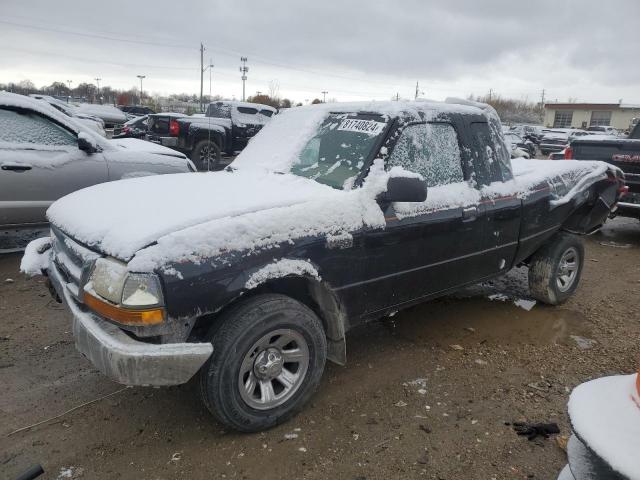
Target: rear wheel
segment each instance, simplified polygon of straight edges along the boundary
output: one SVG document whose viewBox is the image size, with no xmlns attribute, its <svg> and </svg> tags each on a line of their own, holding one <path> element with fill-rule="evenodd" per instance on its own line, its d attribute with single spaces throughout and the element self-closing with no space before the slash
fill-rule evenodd
<svg viewBox="0 0 640 480">
<path fill-rule="evenodd" d="M 214 416 L 226 426 L 245 432 L 252 432 L 267 429 L 285 421 L 297 413 L 311 396 L 319 384 L 325 366 L 327 349 L 325 333 L 320 320 L 314 312 L 299 302 L 283 295 L 265 294 L 248 299 L 225 313 L 212 334 L 213 354 L 200 371 L 200 391 L 203 402 Z"/>
<path fill-rule="evenodd" d="M 574 293 L 578 286 L 584 262 L 584 247 L 580 239 L 574 235 L 561 233 L 557 235 L 548 243 L 535 253 L 530 262 L 529 271 L 529 286 L 532 297 L 547 304 L 556 305 L 564 302 Z"/>
<path fill-rule="evenodd" d="M 197 143 L 191 155 L 191 159 L 200 171 L 210 171 L 215 170 L 219 167 L 221 160 L 221 151 L 219 146 L 212 140 L 205 139 Z"/>
</svg>

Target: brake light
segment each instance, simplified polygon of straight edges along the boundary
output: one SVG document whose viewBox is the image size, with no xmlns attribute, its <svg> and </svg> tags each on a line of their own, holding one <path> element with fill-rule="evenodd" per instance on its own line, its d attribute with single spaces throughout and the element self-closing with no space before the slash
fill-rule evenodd
<svg viewBox="0 0 640 480">
<path fill-rule="evenodd" d="M 130 132 L 130 128 L 126 126 L 123 129 L 123 133 L 128 133 Z"/>
<path fill-rule="evenodd" d="M 171 136 L 178 136 L 179 132 L 179 123 L 175 120 L 170 120 L 169 128 L 169 132 Z"/>
<path fill-rule="evenodd" d="M 564 159 L 567 160 L 573 159 L 573 151 L 571 147 L 569 146 L 570 147 L 566 147 L 564 151 Z"/>
</svg>

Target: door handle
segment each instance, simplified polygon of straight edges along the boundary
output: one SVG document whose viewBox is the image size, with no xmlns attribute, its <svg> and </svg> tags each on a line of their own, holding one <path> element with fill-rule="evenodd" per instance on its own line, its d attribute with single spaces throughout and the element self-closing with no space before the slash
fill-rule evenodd
<svg viewBox="0 0 640 480">
<path fill-rule="evenodd" d="M 28 164 L 12 163 L 4 163 L 1 165 L 1 169 L 7 171 L 24 171 L 31 170 L 32 166 Z"/>
<path fill-rule="evenodd" d="M 463 222 L 467 222 L 472 221 L 476 219 L 478 215 L 478 209 L 475 205 L 471 207 L 463 208 L 462 213 L 462 218 Z"/>
</svg>

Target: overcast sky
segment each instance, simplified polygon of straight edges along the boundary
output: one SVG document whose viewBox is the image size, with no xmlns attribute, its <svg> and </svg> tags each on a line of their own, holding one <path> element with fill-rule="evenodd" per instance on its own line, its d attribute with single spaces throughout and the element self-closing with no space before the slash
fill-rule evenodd
<svg viewBox="0 0 640 480">
<path fill-rule="evenodd" d="M 55 81 L 92 82 L 99 76 L 102 84 L 124 89 L 139 85 L 135 75 L 145 74 L 144 92 L 161 93 L 199 93 L 199 43 L 206 44 L 205 63 L 214 62 L 212 94 L 241 98 L 240 55 L 248 57 L 247 95 L 268 91 L 270 81 L 279 84 L 281 96 L 304 102 L 329 91 L 327 98 L 341 100 L 389 99 L 395 94 L 412 99 L 417 80 L 424 97 L 438 100 L 450 96 L 485 95 L 490 89 L 501 96 L 539 101 L 543 87 L 548 101 L 574 98 L 583 101 L 640 103 L 640 38 L 637 25 L 640 18 L 640 0 L 525 1 L 449 0 L 443 1 L 303 0 L 191 0 L 138 0 L 93 2 L 85 0 L 0 0 L 0 83 L 29 79 L 39 86 Z M 205 94 L 209 91 L 208 72 L 205 76 Z"/>
</svg>

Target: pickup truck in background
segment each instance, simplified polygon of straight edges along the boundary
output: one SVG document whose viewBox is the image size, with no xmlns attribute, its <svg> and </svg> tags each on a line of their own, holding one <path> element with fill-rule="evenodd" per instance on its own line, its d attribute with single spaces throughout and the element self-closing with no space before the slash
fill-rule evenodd
<svg viewBox="0 0 640 480">
<path fill-rule="evenodd" d="M 204 116 L 188 116 L 162 113 L 149 116 L 148 140 L 179 150 L 189 156 L 199 170 L 206 171 L 222 168 L 221 162 L 222 154 L 233 155 L 245 148 L 248 142 L 278 111 L 274 108 L 266 105 L 243 102 L 227 101 L 217 101 L 209 104 Z"/>
<path fill-rule="evenodd" d="M 323 104 L 291 109 L 273 119 L 226 170 L 199 175 L 175 175 L 135 179 L 85 189 L 63 198 L 50 207 L 51 236 L 32 241 L 22 261 L 23 272 L 48 275 L 52 296 L 65 303 L 73 315 L 73 332 L 77 348 L 105 374 L 122 384 L 163 386 L 185 383 L 196 374 L 203 403 L 224 425 L 242 431 L 260 431 L 285 421 L 301 409 L 319 384 L 327 359 L 343 365 L 346 361 L 345 332 L 358 325 L 503 274 L 518 265 L 528 265 L 531 296 L 552 306 L 567 300 L 577 289 L 586 255 L 579 236 L 599 229 L 615 206 L 624 183 L 617 167 L 600 162 L 513 160 L 496 113 L 490 106 L 452 99 L 445 102 L 387 102 Z M 91 205 L 91 215 L 83 215 L 82 205 Z"/>
<path fill-rule="evenodd" d="M 628 189 L 623 198 L 618 204 L 615 214 L 620 216 L 631 217 L 640 219 L 640 124 L 636 124 L 627 138 L 600 135 L 596 136 L 585 136 L 573 139 L 565 152 L 565 159 L 590 160 L 597 160 L 609 163 L 621 169 L 624 173 L 626 185 Z"/>
</svg>

